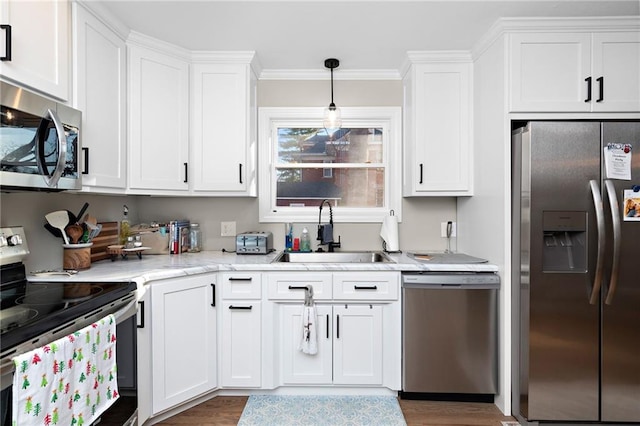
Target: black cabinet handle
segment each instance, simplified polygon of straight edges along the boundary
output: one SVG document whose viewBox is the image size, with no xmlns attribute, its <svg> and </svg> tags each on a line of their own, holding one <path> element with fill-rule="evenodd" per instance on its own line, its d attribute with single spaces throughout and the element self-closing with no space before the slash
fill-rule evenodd
<svg viewBox="0 0 640 426">
<path fill-rule="evenodd" d="M 186 162 L 182 164 L 184 164 L 184 174 L 185 178 L 184 179 L 184 183 L 187 183 L 188 181 L 188 163 Z"/>
<path fill-rule="evenodd" d="M 83 174 L 88 174 L 89 172 L 89 148 L 87 147 L 83 147 L 82 150 L 84 154 L 84 169 L 82 173 Z"/>
<path fill-rule="evenodd" d="M 356 290 L 377 290 L 377 285 L 369 286 L 361 286 L 355 285 L 354 288 Z"/>
<path fill-rule="evenodd" d="M 145 316 L 144 301 L 140 301 L 138 302 L 139 306 L 139 311 L 141 320 L 139 326 L 137 323 L 137 328 L 144 328 L 145 326 Z"/>
<path fill-rule="evenodd" d="M 423 182 L 423 165 L 421 162 L 419 165 L 419 184 L 422 184 Z"/>
<path fill-rule="evenodd" d="M 211 306 L 213 307 L 217 306 L 215 305 L 216 293 L 216 288 L 214 283 L 211 283 L 212 291 L 212 301 Z"/>
<path fill-rule="evenodd" d="M 587 81 L 587 99 L 585 99 L 585 102 L 590 102 L 592 97 L 592 77 L 587 77 L 585 80 L 586 83 Z"/>
<path fill-rule="evenodd" d="M 227 279 L 230 281 L 252 281 L 252 278 L 250 277 L 231 277 Z"/>
<path fill-rule="evenodd" d="M 5 56 L 1 57 L 0 56 L 0 61 L 11 61 L 12 59 L 12 54 L 11 50 L 12 44 L 12 40 L 11 25 L 7 24 L 0 24 L 0 29 L 6 30 L 5 31 L 6 35 L 5 44 Z"/>
<path fill-rule="evenodd" d="M 595 101 L 598 102 L 602 102 L 604 99 L 604 77 L 602 76 L 595 80 L 599 83 L 599 98 Z"/>
<path fill-rule="evenodd" d="M 243 182 L 242 165 L 243 164 L 239 164 L 239 183 L 242 184 Z"/>
<path fill-rule="evenodd" d="M 250 310 L 252 309 L 252 305 L 246 306 L 236 306 L 230 305 L 229 308 L 231 310 Z"/>
<path fill-rule="evenodd" d="M 289 285 L 288 288 L 288 289 L 293 290 L 305 290 L 308 288 L 305 286 L 293 286 Z"/>
<path fill-rule="evenodd" d="M 340 326 L 339 315 L 336 315 L 336 323 L 337 327 L 336 334 L 336 338 L 339 339 L 340 337 Z"/>
<path fill-rule="evenodd" d="M 326 338 L 329 339 L 330 337 L 329 330 L 329 326 L 330 322 L 329 314 L 327 314 L 326 317 Z"/>
</svg>

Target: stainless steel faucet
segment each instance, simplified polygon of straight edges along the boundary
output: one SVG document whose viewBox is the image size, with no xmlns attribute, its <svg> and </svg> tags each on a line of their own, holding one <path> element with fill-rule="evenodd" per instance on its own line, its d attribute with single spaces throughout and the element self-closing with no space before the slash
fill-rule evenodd
<svg viewBox="0 0 640 426">
<path fill-rule="evenodd" d="M 328 252 L 334 252 L 334 249 L 341 247 L 340 235 L 338 242 L 334 242 L 333 231 L 333 215 L 332 208 L 331 204 L 328 199 L 324 199 L 321 203 L 319 207 L 319 211 L 318 230 L 317 240 L 320 241 L 319 246 L 323 245 L 327 245 Z M 328 224 L 321 224 L 321 217 L 323 206 L 326 203 L 329 207 L 330 220 Z M 316 250 L 320 252 L 324 251 L 321 246 Z"/>
</svg>

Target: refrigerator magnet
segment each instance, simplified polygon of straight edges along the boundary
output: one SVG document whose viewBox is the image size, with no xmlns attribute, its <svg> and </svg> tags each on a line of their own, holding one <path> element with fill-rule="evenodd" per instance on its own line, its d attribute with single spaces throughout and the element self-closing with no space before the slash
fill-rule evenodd
<svg viewBox="0 0 640 426">
<path fill-rule="evenodd" d="M 631 180 L 631 170 L 632 148 L 632 144 L 618 143 L 608 143 L 604 148 L 605 168 L 606 178 L 608 179 Z"/>
<path fill-rule="evenodd" d="M 640 221 L 640 192 L 635 191 L 632 189 L 624 190 L 623 215 L 623 221 Z"/>
</svg>

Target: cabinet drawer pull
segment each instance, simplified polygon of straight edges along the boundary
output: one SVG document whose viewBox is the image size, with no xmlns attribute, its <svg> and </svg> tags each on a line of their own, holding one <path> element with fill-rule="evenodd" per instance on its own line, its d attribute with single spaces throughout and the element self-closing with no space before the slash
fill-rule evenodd
<svg viewBox="0 0 640 426">
<path fill-rule="evenodd" d="M 139 306 L 140 320 L 140 324 L 137 324 L 136 327 L 139 328 L 144 328 L 145 326 L 145 318 L 144 301 L 140 301 L 138 302 Z"/>
<path fill-rule="evenodd" d="M 599 98 L 595 101 L 598 102 L 602 102 L 604 99 L 604 77 L 602 76 L 595 80 L 599 83 Z"/>
<path fill-rule="evenodd" d="M 250 277 L 232 277 L 228 278 L 228 281 L 252 281 L 252 278 Z"/>
<path fill-rule="evenodd" d="M 336 338 L 339 339 L 340 337 L 340 326 L 339 315 L 336 315 L 336 327 L 337 325 L 336 334 Z"/>
<path fill-rule="evenodd" d="M 329 314 L 327 314 L 326 317 L 326 338 L 329 339 L 330 337 L 329 331 L 329 327 L 330 321 Z"/>
<path fill-rule="evenodd" d="M 213 307 L 217 306 L 215 305 L 216 293 L 216 288 L 214 283 L 211 283 L 212 291 L 212 301 L 211 306 Z"/>
<path fill-rule="evenodd" d="M 89 174 L 89 147 L 83 147 L 82 150 L 84 154 L 84 169 L 82 172 L 82 174 Z"/>
<path fill-rule="evenodd" d="M 242 171 L 242 164 L 239 164 L 239 183 L 242 184 L 243 184 Z"/>
<path fill-rule="evenodd" d="M 355 285 L 354 288 L 356 290 L 377 290 L 377 285 L 367 286 L 361 286 Z"/>
<path fill-rule="evenodd" d="M 587 97 L 584 102 L 590 102 L 592 97 L 592 77 L 587 77 L 585 80 L 586 83 L 587 81 Z"/>
<path fill-rule="evenodd" d="M 423 165 L 424 164 L 420 163 L 419 168 L 419 184 L 422 184 L 423 182 Z"/>
<path fill-rule="evenodd" d="M 188 163 L 186 162 L 182 164 L 184 164 L 184 183 L 188 183 Z"/>
<path fill-rule="evenodd" d="M 289 285 L 288 288 L 290 290 L 305 290 L 308 288 L 305 286 L 295 286 Z"/>
<path fill-rule="evenodd" d="M 230 305 L 229 308 L 231 310 L 252 310 L 252 305 L 246 306 L 236 306 Z"/>
<path fill-rule="evenodd" d="M 0 28 L 1 29 L 5 30 L 6 34 L 5 43 L 5 56 L 1 57 L 0 58 L 1 61 L 11 61 L 12 59 L 12 54 L 11 50 L 12 44 L 12 40 L 11 25 L 7 24 L 2 24 L 1 23 Z"/>
</svg>

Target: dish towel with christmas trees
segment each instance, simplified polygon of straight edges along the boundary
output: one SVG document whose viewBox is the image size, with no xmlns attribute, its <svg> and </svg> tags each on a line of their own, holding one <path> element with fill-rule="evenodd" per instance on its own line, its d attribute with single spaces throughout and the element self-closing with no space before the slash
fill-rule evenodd
<svg viewBox="0 0 640 426">
<path fill-rule="evenodd" d="M 117 400 L 118 396 L 116 365 L 116 321 L 113 315 L 108 316 L 80 330 L 32 351 L 13 358 L 16 369 L 13 382 L 13 425 L 26 426 L 34 425 L 43 426 L 53 425 L 76 426 L 89 425 Z"/>
</svg>

